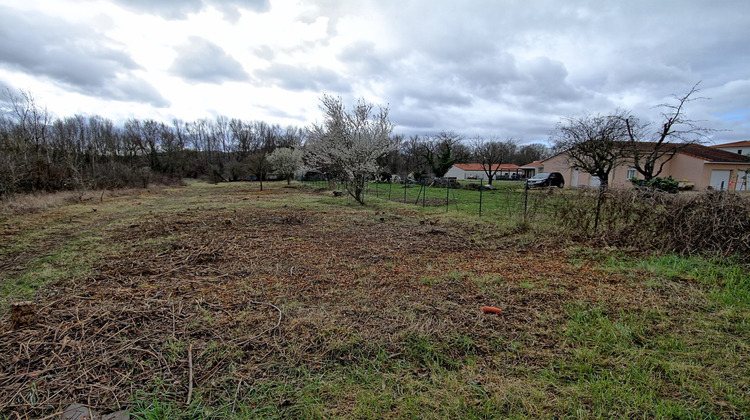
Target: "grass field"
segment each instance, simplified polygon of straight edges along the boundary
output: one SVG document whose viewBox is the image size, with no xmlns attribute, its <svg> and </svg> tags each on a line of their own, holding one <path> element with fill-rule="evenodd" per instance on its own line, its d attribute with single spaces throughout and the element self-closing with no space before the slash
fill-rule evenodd
<svg viewBox="0 0 750 420">
<path fill-rule="evenodd" d="M 364 196 L 366 202 L 379 201 L 392 201 L 411 204 L 417 207 L 428 207 L 434 210 L 441 210 L 447 213 L 456 213 L 473 216 L 480 216 L 487 219 L 497 221 L 501 220 L 505 221 L 510 220 L 517 222 L 523 220 L 525 208 L 528 216 L 538 218 L 547 216 L 539 207 L 549 205 L 551 200 L 545 198 L 552 193 L 561 193 L 558 189 L 541 189 L 524 191 L 524 183 L 520 181 L 495 181 L 492 190 L 472 190 L 460 188 L 428 187 L 423 188 L 416 184 L 385 184 L 369 183 L 366 188 Z M 330 185 L 326 182 L 306 182 L 305 185 L 318 188 L 326 188 Z M 462 180 L 462 185 L 473 184 L 480 185 L 479 181 L 468 181 Z M 339 184 L 337 190 L 345 191 L 343 184 Z M 353 201 L 352 197 L 346 197 L 347 200 Z"/>
<path fill-rule="evenodd" d="M 35 213 L 1 215 L 0 270 L 0 418 L 52 417 L 71 403 L 85 403 L 103 412 L 128 409 L 135 418 L 611 418 L 741 418 L 750 416 L 750 274 L 740 261 L 633 253 L 611 248 L 593 249 L 556 236 L 542 226 L 514 229 L 521 220 L 490 213 L 480 219 L 470 211 L 401 203 L 378 199 L 363 206 L 311 186 L 265 183 L 261 193 L 255 183 L 208 184 L 191 181 L 187 186 L 136 191 L 118 196 L 97 195 L 85 203 L 51 206 Z M 9 328 L 10 303 L 28 299 L 36 303 L 36 319 L 18 329 Z M 503 314 L 483 314 L 481 305 L 500 307 Z"/>
</svg>

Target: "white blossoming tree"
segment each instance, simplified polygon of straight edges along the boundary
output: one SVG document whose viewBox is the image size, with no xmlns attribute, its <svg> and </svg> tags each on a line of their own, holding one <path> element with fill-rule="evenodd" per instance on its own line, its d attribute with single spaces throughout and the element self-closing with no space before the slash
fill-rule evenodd
<svg viewBox="0 0 750 420">
<path fill-rule="evenodd" d="M 283 176 L 287 180 L 287 184 L 289 184 L 295 173 L 302 168 L 303 162 L 303 151 L 300 149 L 296 149 L 285 147 L 275 149 L 268 157 L 268 160 L 274 171 Z"/>
<path fill-rule="evenodd" d="M 388 108 L 380 107 L 376 113 L 373 105 L 360 99 L 351 111 L 347 111 L 340 97 L 322 95 L 320 107 L 324 114 L 324 122 L 313 124 L 308 130 L 308 138 L 306 144 L 307 160 L 309 165 L 330 173 L 341 178 L 345 183 L 347 191 L 358 203 L 364 204 L 363 192 L 367 181 L 377 173 L 379 168 L 377 160 L 392 151 L 394 147 L 390 137 L 393 127 L 388 118 Z"/>
</svg>

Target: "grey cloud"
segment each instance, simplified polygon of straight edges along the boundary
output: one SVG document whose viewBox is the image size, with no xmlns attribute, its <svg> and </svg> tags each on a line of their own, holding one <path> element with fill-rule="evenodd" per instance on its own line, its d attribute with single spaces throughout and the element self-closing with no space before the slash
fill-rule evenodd
<svg viewBox="0 0 750 420">
<path fill-rule="evenodd" d="M 748 53 L 748 3 L 735 2 L 736 12 L 729 13 L 707 2 L 687 4 L 667 1 L 657 3 L 636 0 L 626 5 L 606 2 L 536 2 L 532 3 L 479 1 L 462 4 L 442 2 L 421 2 L 393 5 L 385 13 L 395 38 L 404 40 L 403 51 L 422 58 L 416 69 L 407 72 L 409 77 L 420 77 L 425 81 L 407 93 L 411 96 L 423 96 L 428 100 L 430 95 L 416 95 L 414 91 L 429 87 L 446 89 L 439 81 L 451 80 L 451 90 L 474 99 L 471 103 L 477 116 L 485 112 L 477 107 L 481 99 L 516 109 L 522 114 L 541 114 L 548 120 L 582 111 L 607 112 L 618 106 L 620 98 L 642 97 L 646 107 L 654 107 L 665 92 L 683 90 L 699 79 L 722 80 L 726 77 L 745 78 L 746 66 L 737 66 L 737 59 Z M 513 56 L 514 52 L 526 53 L 537 50 L 549 52 L 550 56 L 519 62 Z M 422 9 L 426 13 L 415 23 L 415 9 Z M 397 88 L 390 91 L 396 95 L 405 91 Z M 466 117 L 455 115 L 445 119 Z"/>
<path fill-rule="evenodd" d="M 103 43 L 92 43 L 90 39 L 95 39 L 101 35 L 43 15 L 29 16 L 7 8 L 0 8 L 0 14 L 5 17 L 0 29 L 0 62 L 16 68 L 47 76 L 77 86 L 94 86 L 103 84 L 105 80 L 118 71 L 135 69 L 139 66 L 125 53 Z"/>
<path fill-rule="evenodd" d="M 270 4 L 269 0 L 179 0 L 175 1 L 165 0 L 116 0 L 115 2 L 122 7 L 136 12 L 157 15 L 166 19 L 177 20 L 187 18 L 190 13 L 198 13 L 206 7 L 213 7 L 222 12 L 227 19 L 233 22 L 237 21 L 239 17 L 241 9 L 250 10 L 256 12 L 265 12 L 270 8 Z"/>
<path fill-rule="evenodd" d="M 0 7 L 0 16 L 3 16 L 0 28 L 0 64 L 8 68 L 47 78 L 81 93 L 111 99 L 152 103 L 159 106 L 165 106 L 169 103 L 148 83 L 135 77 L 131 72 L 141 68 L 133 59 L 103 35 L 85 27 L 77 26 L 40 14 L 21 13 L 12 9 Z"/>
<path fill-rule="evenodd" d="M 141 102 L 148 103 L 156 107 L 168 107 L 170 104 L 155 87 L 141 79 L 128 75 L 122 75 L 110 81 L 106 87 L 100 89 L 103 96 L 108 96 L 116 100 L 128 101 L 135 97 L 139 98 Z"/>
<path fill-rule="evenodd" d="M 344 93 L 351 91 L 351 87 L 342 76 L 332 70 L 320 67 L 315 67 L 311 68 L 281 64 L 274 64 L 267 68 L 255 71 L 254 75 L 260 82 L 261 84 L 275 86 L 296 91 L 308 91 Z"/>
<path fill-rule="evenodd" d="M 189 43 L 177 48 L 178 56 L 170 67 L 172 73 L 191 82 L 200 83 L 215 83 L 219 84 L 228 81 L 244 81 L 248 79 L 248 75 L 245 71 L 241 63 L 228 54 L 219 46 L 203 38 L 195 37 L 190 37 Z"/>
<path fill-rule="evenodd" d="M 469 106 L 472 102 L 472 98 L 461 90 L 456 88 L 449 83 L 442 83 L 438 80 L 435 80 L 435 84 L 426 85 L 419 82 L 412 84 L 407 83 L 401 86 L 400 91 L 397 91 L 397 95 L 401 97 L 403 101 L 415 100 L 421 108 L 430 108 L 448 106 Z"/>
<path fill-rule="evenodd" d="M 540 100 L 548 103 L 567 102 L 579 101 L 583 99 L 581 93 L 567 81 L 568 72 L 563 63 L 544 57 L 538 57 L 522 65 L 520 70 L 521 78 L 518 82 L 511 83 L 510 95 L 517 96 L 529 97 L 533 100 Z"/>
<path fill-rule="evenodd" d="M 301 121 L 305 121 L 305 116 L 299 113 L 292 113 L 285 109 L 281 109 L 276 107 L 266 106 L 261 106 L 258 107 L 264 110 L 269 113 L 270 116 L 281 118 L 294 120 Z"/>
<path fill-rule="evenodd" d="M 253 49 L 253 53 L 258 57 L 269 61 L 273 60 L 276 55 L 275 51 L 271 47 L 267 45 L 263 45 Z"/>
<path fill-rule="evenodd" d="M 440 128 L 435 127 L 435 123 L 437 115 L 432 111 L 410 107 L 401 107 L 400 109 L 396 109 L 392 114 L 392 122 L 397 125 L 400 129 L 404 130 L 410 133 L 431 134 Z"/>
<path fill-rule="evenodd" d="M 203 0 L 189 0 L 169 1 L 147 0 L 117 0 L 114 2 L 122 7 L 138 13 L 143 13 L 157 15 L 167 19 L 184 19 L 191 13 L 199 12 L 203 7 Z"/>
<path fill-rule="evenodd" d="M 374 80 L 373 79 L 381 80 L 399 76 L 394 70 L 399 58 L 384 52 L 377 51 L 375 44 L 371 42 L 358 42 L 348 46 L 339 54 L 338 58 L 343 62 L 351 66 L 352 72 L 358 78 Z"/>
</svg>

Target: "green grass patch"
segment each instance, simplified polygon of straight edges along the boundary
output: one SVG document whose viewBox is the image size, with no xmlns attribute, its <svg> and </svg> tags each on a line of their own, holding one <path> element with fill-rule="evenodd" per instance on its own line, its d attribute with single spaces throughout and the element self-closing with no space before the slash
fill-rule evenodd
<svg viewBox="0 0 750 420">
<path fill-rule="evenodd" d="M 89 236 L 68 241 L 61 246 L 29 261 L 25 264 L 26 268 L 16 275 L 6 277 L 0 285 L 0 309 L 4 309 L 13 301 L 30 299 L 40 287 L 62 281 L 69 281 L 83 278 L 91 274 L 92 267 L 102 258 L 99 250 L 101 237 Z"/>
</svg>

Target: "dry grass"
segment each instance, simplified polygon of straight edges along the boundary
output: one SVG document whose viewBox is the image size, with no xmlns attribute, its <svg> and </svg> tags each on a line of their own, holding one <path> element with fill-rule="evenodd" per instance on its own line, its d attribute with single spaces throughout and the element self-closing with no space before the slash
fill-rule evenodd
<svg viewBox="0 0 750 420">
<path fill-rule="evenodd" d="M 643 191 L 632 189 L 610 189 L 603 193 L 599 225 L 595 228 L 596 203 L 598 190 L 586 190 L 549 197 L 554 206 L 557 223 L 563 233 L 582 240 L 593 240 L 603 244 L 630 247 L 642 250 L 691 254 L 707 254 L 725 256 L 735 255 L 744 256 L 750 254 L 750 195 L 738 193 L 713 191 L 682 194 L 672 194 L 656 191 Z"/>
<path fill-rule="evenodd" d="M 595 262 L 576 257 L 577 250 L 534 244 L 520 251 L 507 245 L 514 237 L 492 235 L 493 224 L 459 222 L 397 206 L 386 212 L 292 189 L 274 187 L 260 193 L 242 185 L 199 186 L 103 201 L 96 212 L 69 209 L 79 219 L 75 232 L 96 232 L 103 246 L 91 269 L 78 277 L 54 280 L 36 293 L 37 322 L 22 329 L 0 331 L 0 367 L 0 411 L 31 417 L 50 415 L 71 402 L 85 402 L 103 411 L 125 408 L 153 410 L 163 405 L 209 417 L 291 416 L 296 417 L 414 417 L 428 408 L 438 417 L 502 415 L 557 416 L 576 411 L 564 403 L 571 393 L 563 381 L 550 385 L 546 377 L 560 361 L 575 361 L 579 345 L 565 337 L 571 321 L 571 308 L 599 308 L 599 319 L 640 318 L 645 330 L 656 333 L 680 324 L 680 316 L 698 311 L 705 301 L 695 299 L 696 285 L 658 294 L 642 283 L 599 268 Z M 725 393 L 712 394 L 720 403 L 709 412 L 738 415 L 743 409 Z M 19 266 L 29 264 L 42 253 L 8 249 L 5 254 Z M 690 392 L 676 401 L 690 410 L 700 406 L 689 399 L 704 400 Z M 502 316 L 482 314 L 480 305 L 501 306 Z M 51 211 L 49 223 L 67 219 Z M 191 405 L 186 404 L 192 386 Z M 594 401 L 584 407 L 600 407 Z"/>
<path fill-rule="evenodd" d="M 132 188 L 128 188 L 108 190 L 64 191 L 49 193 L 39 193 L 17 194 L 10 198 L 5 198 L 0 201 L 0 216 L 20 215 L 39 212 L 72 204 L 88 203 L 89 204 L 97 204 L 102 202 L 106 199 L 110 199 L 115 197 L 130 196 L 135 195 L 143 191 L 159 191 L 165 187 L 157 185 L 151 185 L 148 189 Z"/>
</svg>

